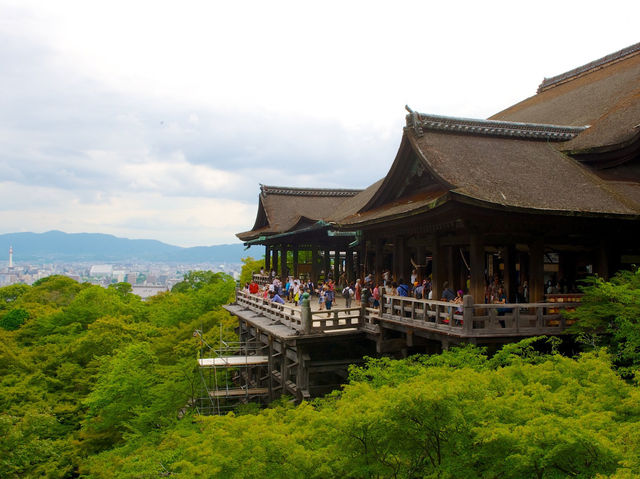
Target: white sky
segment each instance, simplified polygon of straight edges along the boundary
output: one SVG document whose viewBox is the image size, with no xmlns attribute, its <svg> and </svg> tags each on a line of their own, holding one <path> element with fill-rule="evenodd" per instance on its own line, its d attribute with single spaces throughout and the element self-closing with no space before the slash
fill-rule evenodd
<svg viewBox="0 0 640 479">
<path fill-rule="evenodd" d="M 151 238 L 182 246 L 237 242 L 234 233 L 252 228 L 255 216 L 259 183 L 296 186 L 365 187 L 386 174 L 401 138 L 405 103 L 420 112 L 484 118 L 534 94 L 543 77 L 551 77 L 639 41 L 640 1 L 443 2 L 303 1 L 173 1 L 0 1 L 0 233 L 30 231 L 103 232 L 131 238 Z"/>
</svg>

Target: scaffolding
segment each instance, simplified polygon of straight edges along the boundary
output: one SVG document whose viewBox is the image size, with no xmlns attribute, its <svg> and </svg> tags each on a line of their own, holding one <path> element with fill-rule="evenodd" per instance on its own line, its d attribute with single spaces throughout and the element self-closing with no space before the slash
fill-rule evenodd
<svg viewBox="0 0 640 479">
<path fill-rule="evenodd" d="M 262 369 L 268 366 L 268 357 L 260 354 L 264 346 L 257 342 L 228 342 L 223 340 L 221 334 L 218 347 L 213 347 L 206 342 L 200 330 L 196 330 L 193 335 L 199 337 L 201 346 L 198 361 L 198 368 L 201 380 L 201 387 L 199 395 L 195 402 L 196 413 L 204 415 L 224 414 L 234 409 L 240 404 L 246 404 L 250 402 L 261 404 L 269 398 L 269 388 L 259 386 Z"/>
</svg>

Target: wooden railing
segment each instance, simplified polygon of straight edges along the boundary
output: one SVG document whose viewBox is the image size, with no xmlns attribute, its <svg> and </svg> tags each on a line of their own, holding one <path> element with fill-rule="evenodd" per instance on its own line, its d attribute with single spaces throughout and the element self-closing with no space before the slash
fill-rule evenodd
<svg viewBox="0 0 640 479">
<path fill-rule="evenodd" d="M 251 294 L 241 290 L 236 290 L 236 303 L 261 314 L 270 319 L 277 321 L 298 331 L 304 331 L 303 317 L 301 307 L 296 306 L 289 304 L 282 304 L 273 302 L 259 295 Z M 352 308 L 337 308 L 330 310 L 311 311 L 310 316 L 311 328 L 311 332 L 322 332 L 353 328 L 357 328 L 361 322 L 360 308 L 356 307 Z"/>
<path fill-rule="evenodd" d="M 304 322 L 302 308 L 294 305 L 275 303 L 258 295 L 254 295 L 239 289 L 236 294 L 236 303 L 304 334 L 335 331 L 351 328 L 360 328 L 370 332 L 378 332 L 380 323 L 389 322 L 404 324 L 413 328 L 424 329 L 457 336 L 475 337 L 488 336 L 523 336 L 560 334 L 571 322 L 561 314 L 563 310 L 572 310 L 578 306 L 580 302 L 540 303 L 474 304 L 471 296 L 465 296 L 463 304 L 398 296 L 382 296 L 379 308 L 359 307 L 310 311 L 310 321 Z"/>
<path fill-rule="evenodd" d="M 252 277 L 253 281 L 259 285 L 260 286 L 264 286 L 271 283 L 271 279 L 269 275 L 261 274 L 253 274 Z"/>
<path fill-rule="evenodd" d="M 414 326 L 424 329 L 436 330 L 459 336 L 525 336 L 543 334 L 558 334 L 572 323 L 561 314 L 563 310 L 574 310 L 580 302 L 540 303 L 474 304 L 472 296 L 465 296 L 463 305 L 440 301 L 419 299 L 397 296 L 385 296 L 381 302 L 380 313 L 377 319 L 381 321 L 409 322 Z"/>
</svg>

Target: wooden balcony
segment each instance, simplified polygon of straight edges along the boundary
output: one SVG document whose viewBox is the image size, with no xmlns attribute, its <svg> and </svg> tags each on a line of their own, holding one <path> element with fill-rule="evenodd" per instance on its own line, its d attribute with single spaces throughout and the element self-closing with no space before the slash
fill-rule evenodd
<svg viewBox="0 0 640 479">
<path fill-rule="evenodd" d="M 379 315 L 372 317 L 380 323 L 389 322 L 406 325 L 416 329 L 427 330 L 457 337 L 513 337 L 544 335 L 556 335 L 562 333 L 571 323 L 562 314 L 562 310 L 575 309 L 580 302 L 540 303 L 474 304 L 472 296 L 465 296 L 465 304 L 454 304 L 447 302 L 396 296 L 387 296 L 382 299 Z"/>
<path fill-rule="evenodd" d="M 562 311 L 576 308 L 580 302 L 563 302 L 488 304 L 474 304 L 472 296 L 466 295 L 462 304 L 397 296 L 382 296 L 379 308 L 359 307 L 333 309 L 329 311 L 310 311 L 310 328 L 304 324 L 302 308 L 291 304 L 279 304 L 238 289 L 236 296 L 237 305 L 250 310 L 291 329 L 293 334 L 299 335 L 312 334 L 327 334 L 354 329 L 375 334 L 379 333 L 382 326 L 398 330 L 403 328 L 462 338 L 517 337 L 560 334 L 572 323 L 562 315 Z"/>
<path fill-rule="evenodd" d="M 299 334 L 312 334 L 337 332 L 343 330 L 358 328 L 362 321 L 360 307 L 346 308 L 336 308 L 329 311 L 319 310 L 310 312 L 310 330 L 304 328 L 302 308 L 291 304 L 281 304 L 273 302 L 258 295 L 251 294 L 239 289 L 236 293 L 236 301 L 237 305 L 244 307 L 291 328 Z"/>
</svg>

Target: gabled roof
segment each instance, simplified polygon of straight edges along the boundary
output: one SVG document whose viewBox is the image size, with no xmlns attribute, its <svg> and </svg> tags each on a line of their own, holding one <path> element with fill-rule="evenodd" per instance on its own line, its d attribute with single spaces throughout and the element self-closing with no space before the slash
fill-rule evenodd
<svg viewBox="0 0 640 479">
<path fill-rule="evenodd" d="M 522 122 L 535 122 L 577 126 L 590 125 L 589 129 L 563 145 L 563 150 L 575 153 L 595 149 L 610 149 L 615 145 L 622 145 L 631 141 L 638 136 L 640 121 L 640 42 L 590 63 L 543 81 L 537 94 L 492 116 L 491 120 Z"/>
<path fill-rule="evenodd" d="M 255 223 L 252 230 L 235 235 L 242 241 L 249 241 L 262 236 L 269 236 L 307 227 L 312 224 L 330 215 L 348 198 L 355 196 L 363 190 L 357 189 L 342 189 L 300 188 L 260 185 L 260 191 L 258 209 Z"/>
<path fill-rule="evenodd" d="M 585 126 L 572 126 L 466 119 L 421 114 L 409 110 L 405 132 L 395 160 L 387 175 L 370 194 L 370 199 L 357 211 L 336 220 L 339 225 L 349 227 L 390 220 L 400 216 L 421 213 L 456 199 L 466 202 L 472 201 L 484 207 L 493 206 L 556 214 L 599 215 L 637 217 L 640 213 L 640 184 L 632 182 L 621 184 L 603 180 L 592 171 L 561 151 L 565 143 L 589 129 Z"/>
<path fill-rule="evenodd" d="M 428 115 L 409 110 L 401 144 L 393 164 L 385 177 L 364 190 L 305 189 L 261 186 L 259 209 L 254 228 L 237 236 L 245 241 L 259 237 L 315 227 L 313 222 L 321 220 L 351 231 L 371 223 L 384 222 L 436 209 L 449 202 L 473 203 L 483 207 L 551 214 L 640 218 L 640 43 L 583 66 L 543 81 L 535 95 L 495 115 L 488 120 Z"/>
</svg>

